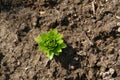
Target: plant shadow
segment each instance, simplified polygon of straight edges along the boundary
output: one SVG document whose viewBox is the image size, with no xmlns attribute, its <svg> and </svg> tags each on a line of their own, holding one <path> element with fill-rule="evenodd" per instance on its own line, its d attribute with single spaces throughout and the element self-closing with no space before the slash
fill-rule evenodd
<svg viewBox="0 0 120 80">
<path fill-rule="evenodd" d="M 76 49 L 71 46 L 70 47 L 68 43 L 67 46 L 64 50 L 63 48 L 63 51 L 60 55 L 55 57 L 55 61 L 58 63 L 59 62 L 63 68 L 67 69 L 68 70 L 75 70 L 79 68 L 81 68 L 81 61 L 84 60 L 85 60 L 85 56 L 78 55 L 77 53 L 77 49 Z"/>
</svg>

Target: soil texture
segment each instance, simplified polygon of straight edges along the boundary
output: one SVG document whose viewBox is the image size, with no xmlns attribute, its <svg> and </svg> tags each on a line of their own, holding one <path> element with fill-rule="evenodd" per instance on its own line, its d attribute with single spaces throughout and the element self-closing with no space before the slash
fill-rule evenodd
<svg viewBox="0 0 120 80">
<path fill-rule="evenodd" d="M 0 80 L 120 80 L 120 0 L 0 0 Z M 58 57 L 56 56 L 50 61 L 43 52 L 39 52 L 37 43 L 33 39 L 43 32 L 47 32 L 51 29 L 57 29 L 59 33 L 64 34 L 64 40 L 68 47 L 62 50 L 64 51 Z"/>
</svg>

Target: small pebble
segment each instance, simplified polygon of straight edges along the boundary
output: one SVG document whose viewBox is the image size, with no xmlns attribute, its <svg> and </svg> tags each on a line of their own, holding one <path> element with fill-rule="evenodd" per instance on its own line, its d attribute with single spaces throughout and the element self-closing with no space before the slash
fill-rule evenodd
<svg viewBox="0 0 120 80">
<path fill-rule="evenodd" d="M 118 32 L 120 32 L 120 26 L 118 29 Z"/>
<path fill-rule="evenodd" d="M 114 74 L 115 70 L 111 68 L 110 67 L 110 71 L 109 69 L 110 74 Z"/>
<path fill-rule="evenodd" d="M 41 11 L 39 12 L 41 15 L 45 14 L 45 11 Z"/>
<path fill-rule="evenodd" d="M 77 57 L 73 58 L 77 61 L 80 59 Z"/>
<path fill-rule="evenodd" d="M 29 66 L 28 66 L 24 69 L 27 70 L 31 67 Z"/>
<path fill-rule="evenodd" d="M 74 69 L 74 66 L 70 66 L 71 69 Z"/>
<path fill-rule="evenodd" d="M 119 23 L 118 21 L 117 26 L 120 26 L 120 22 Z"/>
<path fill-rule="evenodd" d="M 37 17 L 33 17 L 32 20 L 32 25 L 35 26 L 37 25 L 37 19 L 38 21 Z"/>
<path fill-rule="evenodd" d="M 116 16 L 117 19 L 120 19 L 120 16 Z"/>
<path fill-rule="evenodd" d="M 19 60 L 17 63 L 18 66 L 21 64 Z"/>
</svg>

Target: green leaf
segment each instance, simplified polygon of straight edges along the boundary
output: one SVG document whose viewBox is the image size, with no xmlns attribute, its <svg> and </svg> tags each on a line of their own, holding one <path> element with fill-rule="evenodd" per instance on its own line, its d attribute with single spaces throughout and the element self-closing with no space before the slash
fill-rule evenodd
<svg viewBox="0 0 120 80">
<path fill-rule="evenodd" d="M 62 47 L 58 46 L 54 49 L 54 52 L 58 53 L 56 52 L 61 52 L 61 48 Z"/>
<path fill-rule="evenodd" d="M 58 44 L 62 44 L 63 42 L 63 40 L 58 40 Z"/>
<path fill-rule="evenodd" d="M 57 29 L 51 30 L 53 33 L 57 35 L 58 32 Z"/>
<path fill-rule="evenodd" d="M 62 34 L 58 34 L 57 36 L 56 34 L 56 40 L 59 40 L 63 38 L 63 35 Z"/>
<path fill-rule="evenodd" d="M 48 54 L 47 52 L 47 57 L 51 60 L 53 58 L 54 54 L 53 52 L 49 52 Z"/>
<path fill-rule="evenodd" d="M 38 37 L 36 38 L 33 39 L 38 43 L 40 43 L 40 37 Z"/>
<path fill-rule="evenodd" d="M 66 48 L 67 47 L 65 43 L 62 43 L 61 46 L 62 48 Z"/>
</svg>

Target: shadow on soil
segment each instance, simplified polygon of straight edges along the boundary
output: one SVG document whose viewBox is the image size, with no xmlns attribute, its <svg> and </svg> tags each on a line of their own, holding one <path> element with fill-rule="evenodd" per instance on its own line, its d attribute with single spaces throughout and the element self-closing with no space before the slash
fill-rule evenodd
<svg viewBox="0 0 120 80">
<path fill-rule="evenodd" d="M 4 57 L 5 57 L 0 51 L 0 64 L 1 62 Z"/>
<path fill-rule="evenodd" d="M 55 61 L 58 63 L 59 62 L 63 68 L 67 70 L 67 71 L 71 73 L 72 70 L 77 70 L 75 69 L 81 68 L 81 61 L 84 61 L 86 58 L 86 56 L 82 56 L 77 54 L 77 49 L 76 49 L 71 46 L 70 47 L 68 43 L 67 45 L 67 48 L 63 49 L 63 53 L 58 57 L 55 57 Z M 86 74 L 79 75 L 79 73 L 75 78 L 71 77 L 64 79 L 67 80 L 82 80 L 80 79 L 85 80 L 86 78 Z"/>
<path fill-rule="evenodd" d="M 77 50 L 77 49 L 72 48 L 74 47 L 69 46 L 69 44 L 67 44 L 67 48 L 63 49 L 63 52 L 59 57 L 55 57 L 56 62 L 60 62 L 62 67 L 68 70 L 73 70 L 77 69 L 81 67 L 80 61 L 84 60 L 86 58 L 82 56 L 76 54 Z"/>
</svg>

